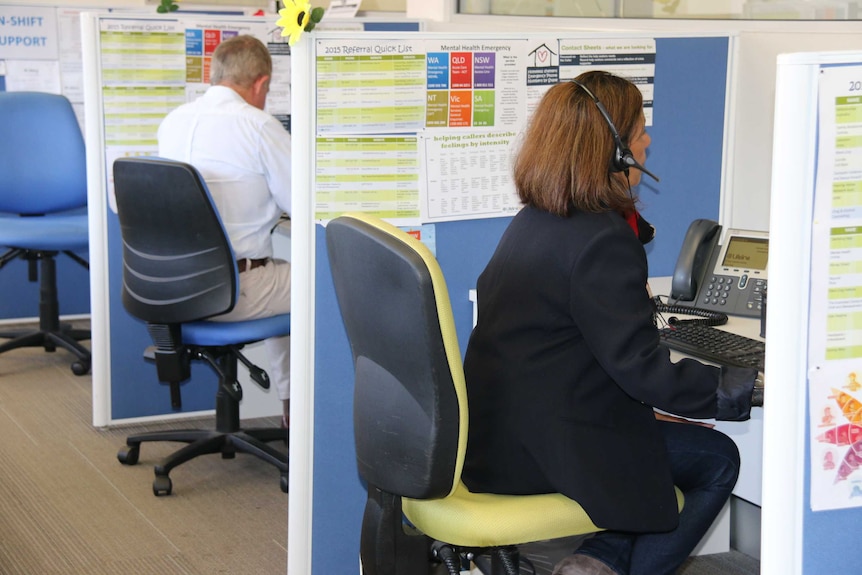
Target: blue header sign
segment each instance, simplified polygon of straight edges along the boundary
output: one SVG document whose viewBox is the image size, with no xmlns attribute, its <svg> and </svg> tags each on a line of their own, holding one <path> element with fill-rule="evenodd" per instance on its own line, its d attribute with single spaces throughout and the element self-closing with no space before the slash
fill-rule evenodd
<svg viewBox="0 0 862 575">
<path fill-rule="evenodd" d="M 52 7 L 4 6 L 0 5 L 0 59 L 13 60 L 58 60 L 57 20 L 56 9 Z"/>
</svg>

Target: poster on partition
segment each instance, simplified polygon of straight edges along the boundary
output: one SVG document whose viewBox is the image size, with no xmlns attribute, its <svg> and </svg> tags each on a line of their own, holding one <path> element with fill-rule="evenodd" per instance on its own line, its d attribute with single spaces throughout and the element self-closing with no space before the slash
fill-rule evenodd
<svg viewBox="0 0 862 575">
<path fill-rule="evenodd" d="M 651 125 L 656 51 L 655 39 L 597 39 L 591 42 L 526 37 L 506 39 L 321 39 L 316 43 L 315 82 L 316 125 L 315 220 L 324 221 L 349 211 L 365 212 L 401 225 L 511 216 L 521 208 L 511 176 L 511 161 L 521 133 L 533 109 L 549 87 L 591 69 L 606 70 L 628 78 L 642 90 L 647 125 Z"/>
<path fill-rule="evenodd" d="M 136 20 L 118 18 L 100 20 L 100 50 L 103 106 L 104 110 L 106 163 L 110 165 L 119 157 L 155 155 L 158 149 L 157 130 L 162 120 L 171 110 L 202 95 L 210 85 L 210 69 L 213 51 L 223 40 L 241 34 L 254 35 L 267 44 L 273 59 L 273 74 L 266 109 L 290 129 L 290 53 L 287 44 L 271 41 L 271 27 L 264 22 L 227 22 L 162 19 Z M 116 212 L 112 175 L 109 170 L 108 195 L 110 208 Z"/>
<path fill-rule="evenodd" d="M 809 383 L 811 506 L 814 511 L 862 506 L 862 66 L 822 68 L 820 72 L 818 111 L 819 134 L 812 243 L 811 293 L 809 333 Z"/>
</svg>

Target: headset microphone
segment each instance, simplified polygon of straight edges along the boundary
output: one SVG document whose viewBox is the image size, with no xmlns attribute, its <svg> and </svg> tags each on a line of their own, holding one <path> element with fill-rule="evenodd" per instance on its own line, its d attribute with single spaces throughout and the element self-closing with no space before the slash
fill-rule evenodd
<svg viewBox="0 0 862 575">
<path fill-rule="evenodd" d="M 606 109 L 599 99 L 583 84 L 575 79 L 570 81 L 580 87 L 594 102 L 602 116 L 606 122 L 611 132 L 615 145 L 615 149 L 611 164 L 614 171 L 623 172 L 627 172 L 629 168 L 635 168 L 659 182 L 659 178 L 643 166 L 634 158 L 633 154 L 629 148 L 623 145 L 621 138 Z"/>
<path fill-rule="evenodd" d="M 635 160 L 633 156 L 629 152 L 629 155 L 623 155 L 622 160 L 626 165 L 637 169 L 645 174 L 649 176 L 657 182 L 661 181 L 659 178 Z"/>
</svg>

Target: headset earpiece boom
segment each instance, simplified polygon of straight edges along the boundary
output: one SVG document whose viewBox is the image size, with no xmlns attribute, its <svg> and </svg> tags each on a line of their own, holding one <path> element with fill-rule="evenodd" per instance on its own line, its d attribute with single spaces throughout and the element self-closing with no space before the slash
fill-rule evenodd
<svg viewBox="0 0 862 575">
<path fill-rule="evenodd" d="M 615 150 L 611 162 L 612 170 L 618 172 L 627 172 L 629 168 L 635 168 L 646 174 L 659 183 L 660 179 L 639 163 L 637 161 L 628 147 L 624 145 L 617 129 L 611 119 L 607 110 L 600 100 L 586 86 L 576 79 L 572 79 L 571 82 L 580 87 L 592 100 L 609 127 L 615 146 Z"/>
</svg>

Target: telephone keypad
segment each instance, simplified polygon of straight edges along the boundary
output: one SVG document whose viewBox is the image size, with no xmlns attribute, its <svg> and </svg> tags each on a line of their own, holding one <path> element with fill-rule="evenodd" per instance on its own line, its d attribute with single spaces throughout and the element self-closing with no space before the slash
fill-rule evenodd
<svg viewBox="0 0 862 575">
<path fill-rule="evenodd" d="M 739 277 L 710 276 L 707 288 L 703 293 L 700 305 L 718 310 L 724 307 L 731 307 L 731 299 L 735 300 L 740 297 L 746 298 L 744 304 L 747 309 L 753 312 L 758 312 L 762 306 L 762 293 L 766 286 L 766 280 L 761 278 L 751 278 L 747 273 Z"/>
<path fill-rule="evenodd" d="M 730 296 L 734 287 L 735 282 L 733 277 L 711 276 L 707 291 L 703 294 L 702 305 L 716 307 L 720 308 L 728 305 Z M 744 284 L 741 280 L 739 283 Z"/>
</svg>

